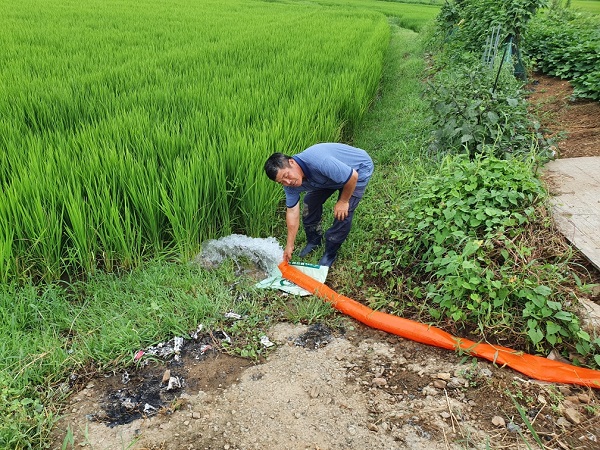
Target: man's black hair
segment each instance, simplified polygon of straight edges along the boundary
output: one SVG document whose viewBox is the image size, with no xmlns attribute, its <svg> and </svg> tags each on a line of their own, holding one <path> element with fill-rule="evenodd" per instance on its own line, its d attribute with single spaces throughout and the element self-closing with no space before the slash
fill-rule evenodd
<svg viewBox="0 0 600 450">
<path fill-rule="evenodd" d="M 275 181 L 278 173 L 280 169 L 286 168 L 290 166 L 289 161 L 291 157 L 282 153 L 277 152 L 272 154 L 265 163 L 264 168 L 266 174 L 271 180 Z"/>
</svg>

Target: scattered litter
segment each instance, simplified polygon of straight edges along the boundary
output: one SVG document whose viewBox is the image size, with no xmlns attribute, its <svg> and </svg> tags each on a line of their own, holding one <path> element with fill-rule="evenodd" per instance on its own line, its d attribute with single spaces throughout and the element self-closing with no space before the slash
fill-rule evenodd
<svg viewBox="0 0 600 450">
<path fill-rule="evenodd" d="M 216 338 L 229 344 L 231 343 L 231 339 L 227 334 L 227 333 L 221 330 L 214 332 L 214 335 Z"/>
<path fill-rule="evenodd" d="M 299 336 L 294 341 L 295 345 L 310 349 L 318 349 L 328 344 L 333 339 L 330 328 L 320 323 L 316 323 L 308 327 L 307 331 Z"/>
<path fill-rule="evenodd" d="M 190 337 L 195 340 L 197 340 L 201 331 L 202 331 L 204 327 L 203 324 L 199 324 L 197 328 L 194 332 L 190 333 Z"/>
<path fill-rule="evenodd" d="M 135 354 L 134 358 L 134 362 L 136 362 L 140 360 L 145 353 L 144 350 L 140 350 Z"/>
<path fill-rule="evenodd" d="M 227 318 L 230 318 L 238 320 L 242 318 L 243 317 L 239 314 L 232 312 L 228 312 L 223 315 Z"/>
<path fill-rule="evenodd" d="M 150 347 L 146 349 L 146 354 L 153 355 L 162 359 L 166 359 L 173 356 L 176 361 L 179 361 L 180 357 L 180 353 L 184 345 L 184 339 L 181 337 L 175 337 L 169 341 L 165 343 L 160 343 L 155 346 Z"/>
<path fill-rule="evenodd" d="M 175 337 L 174 340 L 174 352 L 175 354 L 174 359 L 177 361 L 181 360 L 180 359 L 180 353 L 182 348 L 184 344 L 184 339 L 181 337 Z"/>
<path fill-rule="evenodd" d="M 277 273 L 257 283 L 254 287 L 263 288 L 277 289 L 294 295 L 305 296 L 311 295 L 310 292 L 283 278 L 281 272 L 277 268 Z M 305 274 L 324 284 L 328 273 L 329 267 L 299 262 L 292 262 L 288 264 L 294 267 Z"/>
<path fill-rule="evenodd" d="M 180 393 L 179 389 L 184 387 L 184 379 L 180 376 L 174 376 L 173 370 L 169 370 L 168 387 L 162 381 L 165 377 L 165 373 L 144 374 L 140 373 L 136 375 L 136 381 L 142 381 L 131 386 L 132 382 L 125 388 L 109 392 L 99 402 L 99 411 L 89 416 L 89 420 L 104 423 L 110 427 L 127 424 L 137 419 L 153 416 L 162 408 L 169 409 L 172 402 Z"/>
<path fill-rule="evenodd" d="M 260 337 L 260 343 L 266 348 L 272 347 L 274 344 L 274 343 L 270 341 L 268 337 L 265 335 L 264 335 Z"/>
<path fill-rule="evenodd" d="M 122 375 L 122 376 L 121 380 L 123 384 L 127 384 L 130 380 L 130 377 L 127 371 L 125 371 Z"/>
<path fill-rule="evenodd" d="M 158 410 L 155 407 L 147 403 L 145 403 L 143 411 L 143 413 L 147 415 L 151 415 L 155 413 Z"/>
<path fill-rule="evenodd" d="M 165 389 L 168 391 L 181 388 L 182 386 L 181 382 L 179 378 L 180 377 L 172 376 L 169 379 L 167 388 Z"/>
<path fill-rule="evenodd" d="M 201 355 L 205 354 L 205 353 L 213 348 L 212 345 L 208 344 L 205 344 L 200 347 L 200 353 Z"/>
<path fill-rule="evenodd" d="M 128 397 L 124 399 L 121 404 L 127 410 L 133 410 L 137 405 L 137 404 L 134 400 L 129 397 Z"/>
</svg>

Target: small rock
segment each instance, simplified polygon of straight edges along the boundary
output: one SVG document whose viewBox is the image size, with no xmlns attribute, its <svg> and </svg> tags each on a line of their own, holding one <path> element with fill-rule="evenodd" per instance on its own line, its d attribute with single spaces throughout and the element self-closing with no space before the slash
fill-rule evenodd
<svg viewBox="0 0 600 450">
<path fill-rule="evenodd" d="M 566 428 L 570 427 L 572 425 L 563 417 L 561 417 L 557 419 L 556 424 L 561 427 Z"/>
<path fill-rule="evenodd" d="M 585 404 L 589 404 L 591 400 L 589 395 L 584 393 L 580 393 L 578 396 L 578 398 L 580 402 Z"/>
<path fill-rule="evenodd" d="M 481 368 L 480 371 L 479 371 L 482 376 L 490 378 L 494 375 L 493 374 L 491 370 L 487 368 Z"/>
<path fill-rule="evenodd" d="M 562 385 L 558 387 L 559 393 L 560 391 L 562 395 L 565 396 L 571 395 L 571 389 L 567 386 L 562 386 Z"/>
<path fill-rule="evenodd" d="M 311 390 L 309 394 L 312 399 L 317 398 L 319 395 L 319 388 L 316 386 L 314 386 Z"/>
<path fill-rule="evenodd" d="M 544 396 L 540 394 L 539 396 L 538 394 L 537 401 L 540 403 L 545 405 L 546 403 L 547 405 L 547 402 Z"/>
<path fill-rule="evenodd" d="M 577 411 L 576 409 L 572 408 L 567 408 L 564 412 L 563 414 L 566 419 L 573 424 L 576 425 L 580 424 L 583 418 L 582 414 Z"/>
<path fill-rule="evenodd" d="M 431 386 L 425 386 L 422 391 L 423 395 L 429 395 L 434 396 L 438 394 L 439 392 L 437 389 Z"/>
<path fill-rule="evenodd" d="M 579 397 L 576 395 L 572 395 L 565 397 L 565 399 L 573 404 L 579 404 L 580 402 Z"/>
<path fill-rule="evenodd" d="M 353 426 L 349 426 L 347 429 L 349 434 L 353 436 L 356 435 L 356 428 Z"/>
<path fill-rule="evenodd" d="M 449 381 L 451 378 L 451 374 L 449 373 L 437 373 L 435 376 L 435 378 L 446 381 Z"/>
<path fill-rule="evenodd" d="M 521 427 L 520 426 L 515 424 L 512 421 L 508 423 L 506 427 L 509 432 L 513 432 L 515 433 L 521 431 Z"/>
<path fill-rule="evenodd" d="M 441 417 L 444 419 L 449 419 L 451 416 L 451 414 L 446 411 L 442 411 L 440 414 L 440 418 Z"/>
<path fill-rule="evenodd" d="M 464 386 L 469 383 L 463 378 L 459 377 L 453 377 L 448 381 L 447 386 L 450 389 L 458 389 L 464 387 Z"/>
<path fill-rule="evenodd" d="M 442 389 L 446 388 L 447 382 L 443 380 L 438 379 L 433 381 L 433 386 L 438 389 Z"/>
<path fill-rule="evenodd" d="M 369 423 L 367 427 L 370 431 L 376 432 L 380 431 L 379 430 L 378 426 L 372 423 Z"/>
<path fill-rule="evenodd" d="M 198 412 L 192 412 L 191 418 L 192 417 L 194 419 L 201 419 L 202 417 L 200 413 Z"/>
<path fill-rule="evenodd" d="M 386 385 L 387 384 L 387 380 L 385 378 L 377 377 L 372 380 L 371 384 L 378 387 L 382 387 Z"/>
<path fill-rule="evenodd" d="M 170 369 L 166 369 L 164 373 L 162 378 L 162 382 L 163 384 L 167 384 L 169 382 L 171 375 Z"/>
<path fill-rule="evenodd" d="M 505 420 L 500 416 L 494 416 L 492 419 L 492 424 L 497 427 L 505 428 L 506 426 Z"/>
</svg>

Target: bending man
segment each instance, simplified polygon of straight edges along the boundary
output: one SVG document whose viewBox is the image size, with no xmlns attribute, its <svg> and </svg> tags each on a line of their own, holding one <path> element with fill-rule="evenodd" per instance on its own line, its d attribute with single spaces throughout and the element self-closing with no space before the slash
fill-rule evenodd
<svg viewBox="0 0 600 450">
<path fill-rule="evenodd" d="M 286 208 L 287 240 L 283 256 L 285 261 L 290 262 L 294 249 L 294 245 L 300 222 L 300 193 L 305 192 L 302 213 L 302 219 L 308 245 L 300 252 L 300 257 L 304 257 L 321 245 L 323 235 L 321 228 L 323 205 L 332 194 L 338 191 L 338 198 L 334 208 L 334 222 L 325 234 L 325 251 L 319 265 L 331 266 L 337 256 L 338 251 L 350 231 L 354 212 L 360 201 L 374 169 L 373 162 L 365 150 L 338 143 L 321 143 L 312 146 L 292 157 L 281 153 L 275 153 L 269 157 L 264 166 L 265 172 L 270 179 L 283 185 L 286 198 Z"/>
</svg>

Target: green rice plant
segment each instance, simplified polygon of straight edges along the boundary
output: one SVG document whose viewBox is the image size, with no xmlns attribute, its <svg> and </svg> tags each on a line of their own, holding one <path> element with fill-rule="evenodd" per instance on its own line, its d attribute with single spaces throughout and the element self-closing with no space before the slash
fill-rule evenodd
<svg viewBox="0 0 600 450">
<path fill-rule="evenodd" d="M 581 11 L 585 11 L 596 14 L 600 14 L 600 2 L 597 0 L 570 0 L 569 3 L 573 9 Z"/>
<path fill-rule="evenodd" d="M 185 4 L 147 0 L 135 7 L 123 0 L 108 4 L 99 0 L 64 4 L 56 0 L 47 2 L 42 16 L 35 1 L 25 0 L 16 9 L 0 3 L 0 46 L 0 85 L 7 94 L 0 99 L 1 182 L 6 196 L 0 207 L 0 219 L 11 233 L 5 235 L 4 271 L 7 277 L 29 276 L 56 279 L 66 270 L 78 274 L 91 273 L 99 267 L 110 270 L 137 264 L 144 257 L 175 250 L 184 258 L 198 251 L 203 240 L 233 231 L 262 236 L 273 230 L 281 193 L 261 172 L 262 162 L 275 150 L 293 154 L 318 141 L 348 139 L 366 111 L 379 83 L 383 53 L 389 38 L 389 26 L 383 14 L 365 9 L 370 3 L 363 0 L 352 5 L 309 3 L 268 3 L 234 0 L 226 5 L 214 0 Z M 381 6 L 403 9 L 403 4 Z"/>
<path fill-rule="evenodd" d="M 394 23 L 400 27 L 419 32 L 430 22 L 435 18 L 444 2 L 443 0 L 405 0 L 401 1 L 389 0 L 383 1 L 361 0 L 353 0 L 349 1 L 341 0 L 315 0 L 317 3 L 330 6 L 344 7 L 346 9 L 361 9 L 380 12 L 385 15 Z"/>
</svg>

